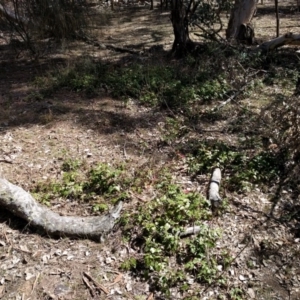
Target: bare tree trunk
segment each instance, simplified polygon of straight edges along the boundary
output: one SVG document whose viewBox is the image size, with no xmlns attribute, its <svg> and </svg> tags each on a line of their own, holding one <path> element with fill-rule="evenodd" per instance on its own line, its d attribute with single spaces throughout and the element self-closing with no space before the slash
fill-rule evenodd
<svg viewBox="0 0 300 300">
<path fill-rule="evenodd" d="M 278 0 L 275 0 L 275 4 L 276 20 L 276 37 L 279 37 L 279 27 L 280 29 L 279 20 L 279 13 L 278 4 Z"/>
<path fill-rule="evenodd" d="M 172 52 L 179 56 L 183 55 L 190 50 L 194 44 L 191 40 L 189 36 L 188 17 L 188 13 L 189 9 L 185 8 L 183 1 L 184 0 L 172 0 L 171 17 L 171 19 L 173 27 L 174 37 L 174 41 L 172 49 Z"/>
<path fill-rule="evenodd" d="M 245 41 L 249 44 L 253 43 L 254 34 L 254 30 L 250 24 L 253 17 L 256 11 L 257 0 L 235 0 L 235 3 L 231 13 L 228 25 L 226 32 L 226 39 L 233 39 L 241 41 Z"/>
<path fill-rule="evenodd" d="M 31 225 L 41 229 L 51 236 L 62 236 L 90 238 L 96 239 L 100 242 L 101 237 L 110 231 L 114 227 L 115 221 L 119 218 L 122 207 L 122 202 L 119 203 L 109 214 L 102 216 L 81 217 L 75 216 L 62 216 L 52 211 L 35 201 L 35 200 L 31 195 L 21 188 L 12 184 L 4 179 L 0 178 L 0 205 L 16 215 L 26 220 Z"/>
</svg>

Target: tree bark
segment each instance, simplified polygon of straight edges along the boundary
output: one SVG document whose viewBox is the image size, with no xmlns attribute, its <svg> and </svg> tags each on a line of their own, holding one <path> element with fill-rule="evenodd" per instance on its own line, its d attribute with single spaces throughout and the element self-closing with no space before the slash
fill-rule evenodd
<svg viewBox="0 0 300 300">
<path fill-rule="evenodd" d="M 254 30 L 250 24 L 253 17 L 256 11 L 257 0 L 235 0 L 235 3 L 231 13 L 228 25 L 226 32 L 226 39 L 233 39 L 241 41 L 245 41 L 252 44 L 254 36 Z"/>
<path fill-rule="evenodd" d="M 217 209 L 221 203 L 222 200 L 220 196 L 219 195 L 219 189 L 221 181 L 221 172 L 220 168 L 215 168 L 213 171 L 210 181 L 209 186 L 208 195 L 208 199 L 211 203 L 212 209 Z"/>
<path fill-rule="evenodd" d="M 115 221 L 119 218 L 122 207 L 122 201 L 109 213 L 103 216 L 79 217 L 80 216 L 62 216 L 39 204 L 31 195 L 21 188 L 0 177 L 0 205 L 2 206 L 17 216 L 26 220 L 29 224 L 42 230 L 51 236 L 74 237 L 91 238 L 100 241 L 102 237 L 110 231 L 111 231 L 115 224 Z"/>
<path fill-rule="evenodd" d="M 174 40 L 172 50 L 172 52 L 179 56 L 186 54 L 191 49 L 194 44 L 191 40 L 189 36 L 188 17 L 188 9 L 186 9 L 184 5 L 183 0 L 172 0 L 171 16 L 172 26 L 173 24 Z"/>
<path fill-rule="evenodd" d="M 276 21 L 276 37 L 279 37 L 280 24 L 279 17 L 279 13 L 278 0 L 275 0 L 275 5 Z"/>
</svg>

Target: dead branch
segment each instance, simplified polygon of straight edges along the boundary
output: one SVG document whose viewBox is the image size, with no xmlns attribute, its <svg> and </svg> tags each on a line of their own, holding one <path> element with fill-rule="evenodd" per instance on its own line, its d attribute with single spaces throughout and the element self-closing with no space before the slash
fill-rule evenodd
<svg viewBox="0 0 300 300">
<path fill-rule="evenodd" d="M 85 272 L 83 272 L 84 275 L 91 281 L 92 281 L 96 288 L 100 291 L 102 291 L 107 295 L 109 292 L 105 287 L 97 282 L 89 273 Z"/>
<path fill-rule="evenodd" d="M 219 195 L 219 189 L 221 181 L 221 172 L 220 168 L 215 168 L 213 171 L 210 181 L 209 186 L 208 195 L 208 199 L 211 203 L 213 209 L 214 209 L 218 208 L 222 200 L 220 196 Z"/>
<path fill-rule="evenodd" d="M 267 42 L 263 43 L 257 48 L 254 50 L 259 50 L 267 52 L 267 51 L 271 51 L 279 47 L 286 45 L 300 45 L 300 34 L 287 33 L 284 35 Z"/>
<path fill-rule="evenodd" d="M 222 102 L 219 106 L 215 107 L 212 109 L 210 110 L 213 112 L 220 110 L 221 108 L 229 103 L 242 93 L 245 89 L 247 85 L 245 84 L 241 89 L 237 91 L 231 96 L 226 100 Z"/>
<path fill-rule="evenodd" d="M 94 39 L 92 39 L 86 36 L 80 35 L 77 38 L 82 40 L 86 43 L 92 45 L 101 49 L 105 49 L 112 50 L 117 52 L 134 54 L 135 55 L 139 55 L 142 53 L 139 51 L 130 49 L 122 47 L 115 46 L 111 44 L 107 44 L 101 43 L 98 41 Z"/>
<path fill-rule="evenodd" d="M 4 179 L 0 178 L 0 205 L 16 215 L 26 220 L 31 225 L 41 229 L 51 236 L 76 237 L 90 238 L 99 240 L 113 228 L 117 219 L 119 218 L 123 203 L 119 202 L 109 213 L 103 216 L 80 217 L 78 216 L 62 216 L 54 212 L 40 204 L 28 193 L 20 187 L 17 186 Z"/>
<path fill-rule="evenodd" d="M 200 232 L 201 227 L 199 226 L 194 226 L 186 228 L 186 230 L 180 233 L 180 237 L 185 237 L 189 235 L 198 234 L 196 233 Z"/>
<path fill-rule="evenodd" d="M 92 297 L 95 297 L 95 293 L 94 289 L 89 283 L 87 279 L 87 277 L 86 279 L 84 275 L 83 274 L 82 279 L 83 281 L 90 291 Z"/>
</svg>

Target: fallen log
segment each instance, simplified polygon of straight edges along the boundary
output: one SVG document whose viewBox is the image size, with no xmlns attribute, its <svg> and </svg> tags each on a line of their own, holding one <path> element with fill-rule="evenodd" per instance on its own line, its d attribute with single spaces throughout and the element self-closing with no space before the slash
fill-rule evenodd
<svg viewBox="0 0 300 300">
<path fill-rule="evenodd" d="M 0 206 L 4 207 L 15 215 L 24 219 L 31 225 L 42 230 L 50 236 L 70 237 L 81 238 L 88 238 L 95 239 L 99 241 L 113 228 L 117 219 L 119 218 L 123 203 L 119 202 L 108 214 L 101 216 L 82 217 L 78 216 L 62 216 L 54 212 L 40 204 L 27 192 L 22 188 L 15 185 L 4 179 L 0 178 Z"/>
<path fill-rule="evenodd" d="M 266 52 L 271 51 L 279 47 L 286 45 L 300 45 L 300 34 L 286 33 L 285 35 L 281 36 L 270 41 L 265 42 L 261 44 L 258 48 L 255 49 L 259 50 L 264 51 Z"/>
<path fill-rule="evenodd" d="M 213 210 L 217 209 L 221 203 L 222 200 L 220 196 L 219 195 L 219 189 L 221 181 L 221 172 L 220 168 L 215 168 L 213 171 L 210 181 L 209 185 L 208 194 L 208 199 L 210 202 Z"/>
</svg>

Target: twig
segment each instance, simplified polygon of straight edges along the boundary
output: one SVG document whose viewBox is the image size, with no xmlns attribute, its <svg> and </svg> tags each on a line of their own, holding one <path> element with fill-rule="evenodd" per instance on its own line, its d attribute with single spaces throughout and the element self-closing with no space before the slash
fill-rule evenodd
<svg viewBox="0 0 300 300">
<path fill-rule="evenodd" d="M 237 253 L 235 257 L 231 260 L 230 265 L 232 265 L 236 260 L 248 246 L 250 242 L 252 239 L 252 238 L 251 234 L 247 236 L 247 241 L 244 247 Z M 224 269 L 215 280 L 216 281 L 222 277 L 225 272 L 226 272 L 228 268 L 224 268 Z M 202 294 L 203 294 L 212 287 L 212 284 L 208 285 L 202 292 Z"/>
<path fill-rule="evenodd" d="M 38 273 L 36 277 L 35 281 L 32 288 L 31 295 L 32 295 L 36 287 L 38 279 L 39 279 L 40 273 Z"/>
<path fill-rule="evenodd" d="M 109 292 L 106 288 L 97 282 L 91 275 L 86 272 L 83 272 L 84 275 L 90 280 L 91 280 L 96 287 L 97 289 L 102 291 L 106 294 L 110 293 Z"/>
<path fill-rule="evenodd" d="M 153 293 L 151 293 L 147 298 L 147 300 L 153 300 L 154 298 Z"/>
<path fill-rule="evenodd" d="M 212 109 L 210 110 L 214 112 L 219 110 L 224 106 L 226 105 L 233 100 L 244 91 L 247 85 L 246 83 L 241 89 L 236 92 L 226 100 L 219 105 L 220 106 L 215 107 Z"/>
<path fill-rule="evenodd" d="M 0 162 L 9 163 L 9 164 L 13 164 L 13 162 L 11 160 L 7 159 L 0 159 Z"/>
<path fill-rule="evenodd" d="M 123 154 L 126 160 L 128 158 L 126 150 L 126 140 L 123 147 Z"/>
<path fill-rule="evenodd" d="M 28 250 L 17 248 L 18 247 L 13 247 L 14 250 L 22 252 L 29 254 L 32 254 L 32 252 Z"/>
<path fill-rule="evenodd" d="M 87 279 L 83 276 L 82 275 L 82 279 L 83 281 L 89 289 L 92 297 L 96 296 L 95 295 L 94 289 L 93 288 L 89 283 Z"/>
<path fill-rule="evenodd" d="M 130 196 L 131 196 L 139 200 L 140 201 L 145 202 L 149 202 L 145 199 L 144 199 L 141 197 L 137 195 L 136 195 L 131 191 L 129 191 Z"/>
<path fill-rule="evenodd" d="M 210 110 L 212 111 L 216 111 L 220 109 L 227 104 L 233 100 L 243 92 L 246 88 L 254 79 L 254 77 L 247 82 L 237 91 L 231 96 L 226 100 L 223 102 L 218 106 Z M 259 73 L 261 72 L 265 72 L 263 70 L 259 70 L 257 71 L 256 71 L 247 78 L 252 77 L 253 77 Z M 241 64 L 239 65 L 244 69 Z"/>
<path fill-rule="evenodd" d="M 121 281 L 123 276 L 123 274 L 121 273 L 119 273 L 114 280 L 114 282 L 108 285 L 111 286 Z"/>
</svg>

